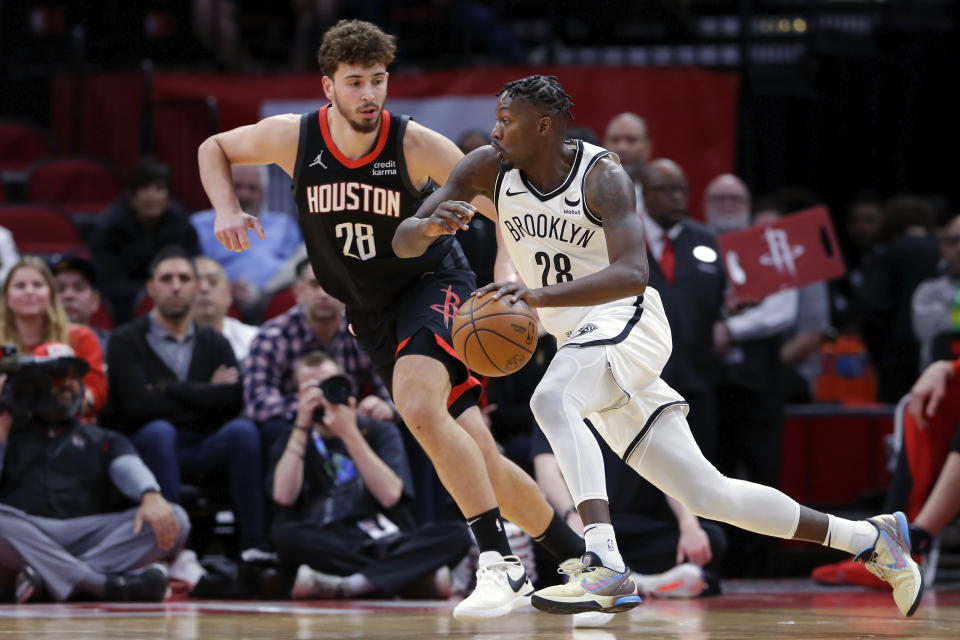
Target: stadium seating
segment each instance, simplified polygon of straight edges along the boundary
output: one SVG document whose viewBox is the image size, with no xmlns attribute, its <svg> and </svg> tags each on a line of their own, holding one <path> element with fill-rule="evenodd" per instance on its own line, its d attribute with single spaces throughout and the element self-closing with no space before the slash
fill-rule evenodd
<svg viewBox="0 0 960 640">
<path fill-rule="evenodd" d="M 46 132 L 38 126 L 30 123 L 10 120 L 0 120 L 0 172 L 26 172 L 34 162 L 41 158 L 50 154 L 53 149 L 52 141 Z"/>
<path fill-rule="evenodd" d="M 27 182 L 27 197 L 31 202 L 57 204 L 70 213 L 91 214 L 102 212 L 120 194 L 120 183 L 114 171 L 104 162 L 92 159 L 73 157 L 57 157 L 43 160 L 35 164 L 30 170 Z"/>
<path fill-rule="evenodd" d="M 264 318 L 265 321 L 277 316 L 285 312 L 296 304 L 296 299 L 292 288 L 284 288 L 274 293 L 267 305 Z"/>
<path fill-rule="evenodd" d="M 76 251 L 82 248 L 82 242 L 71 220 L 58 208 L 46 205 L 23 204 L 0 206 L 0 225 L 10 230 L 21 254 L 34 254 L 49 255 Z"/>
</svg>

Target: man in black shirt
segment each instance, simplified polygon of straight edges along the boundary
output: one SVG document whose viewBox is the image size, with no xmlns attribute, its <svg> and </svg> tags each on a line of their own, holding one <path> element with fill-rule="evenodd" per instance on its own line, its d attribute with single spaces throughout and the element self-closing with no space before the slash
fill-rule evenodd
<svg viewBox="0 0 960 640">
<path fill-rule="evenodd" d="M 227 480 L 238 527 L 241 550 L 265 548 L 262 461 L 259 432 L 249 419 L 237 417 L 242 408 L 242 391 L 236 358 L 228 340 L 212 328 L 197 326 L 188 315 L 198 288 L 195 267 L 182 249 L 174 246 L 161 250 L 151 266 L 148 290 L 156 305 L 150 313 L 114 330 L 107 355 L 112 406 L 107 413 L 128 433 L 149 468 L 155 473 L 165 498 L 178 504 L 182 476 L 203 483 Z"/>
<path fill-rule="evenodd" d="M 0 589 L 15 585 L 17 603 L 31 600 L 45 587 L 57 602 L 78 593 L 109 600 L 162 600 L 168 585 L 166 568 L 153 563 L 182 549 L 190 527 L 185 510 L 164 500 L 154 477 L 139 458 L 130 442 L 118 433 L 78 422 L 83 396 L 82 376 L 88 365 L 63 343 L 38 346 L 46 365 L 70 366 L 65 378 L 23 367 L 12 379 L 0 375 L 0 386 L 13 385 L 0 414 Z M 28 387 L 37 390 L 37 379 L 46 380 L 47 392 L 39 401 L 20 408 Z M 117 511 L 113 488 L 138 506 Z"/>
</svg>

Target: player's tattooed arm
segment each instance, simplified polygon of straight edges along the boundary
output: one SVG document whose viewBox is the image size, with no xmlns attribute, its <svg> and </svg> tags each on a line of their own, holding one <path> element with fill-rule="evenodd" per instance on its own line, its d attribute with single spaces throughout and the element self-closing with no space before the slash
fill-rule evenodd
<svg viewBox="0 0 960 640">
<path fill-rule="evenodd" d="M 611 266 L 601 272 L 614 271 L 618 279 L 622 279 L 627 291 L 625 295 L 640 294 L 645 289 L 649 275 L 649 265 L 647 257 L 645 233 L 643 222 L 636 209 L 636 192 L 632 181 L 627 173 L 618 163 L 608 156 L 601 159 L 588 175 L 585 181 L 585 203 L 593 214 L 602 221 Z"/>
<path fill-rule="evenodd" d="M 478 196 L 490 196 L 496 176 L 497 166 L 497 156 L 490 147 L 482 147 L 467 155 L 454 167 L 445 183 L 425 200 L 414 217 L 404 220 L 398 227 L 392 242 L 394 253 L 400 257 L 415 257 L 423 254 L 438 236 L 455 234 L 458 230 L 466 230 L 477 209 L 469 201 Z"/>
</svg>

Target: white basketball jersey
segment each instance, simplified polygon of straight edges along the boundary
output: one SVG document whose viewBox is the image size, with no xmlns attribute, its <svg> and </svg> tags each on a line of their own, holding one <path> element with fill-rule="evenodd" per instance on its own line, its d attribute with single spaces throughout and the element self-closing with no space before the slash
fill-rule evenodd
<svg viewBox="0 0 960 640">
<path fill-rule="evenodd" d="M 496 180 L 495 201 L 501 233 L 513 263 L 525 285 L 531 289 L 581 278 L 601 270 L 610 264 L 602 221 L 589 210 L 583 196 L 584 178 L 601 158 L 607 156 L 619 161 L 616 155 L 600 147 L 577 140 L 568 140 L 566 144 L 575 146 L 576 154 L 569 174 L 561 185 L 549 193 L 543 194 L 516 169 L 501 170 Z M 599 306 L 586 307 L 542 307 L 537 310 L 545 328 L 562 342 L 567 338 L 588 312 L 595 311 Z M 636 305 L 636 296 L 602 305 Z"/>
</svg>

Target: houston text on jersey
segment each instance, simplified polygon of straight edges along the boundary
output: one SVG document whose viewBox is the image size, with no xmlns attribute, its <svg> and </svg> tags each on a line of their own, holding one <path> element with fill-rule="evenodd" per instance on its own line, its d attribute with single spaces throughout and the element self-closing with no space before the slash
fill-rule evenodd
<svg viewBox="0 0 960 640">
<path fill-rule="evenodd" d="M 336 182 L 327 184 L 305 186 L 305 192 L 309 213 L 314 214 L 345 211 L 358 211 L 399 218 L 401 210 L 401 192 L 358 182 Z"/>
</svg>

